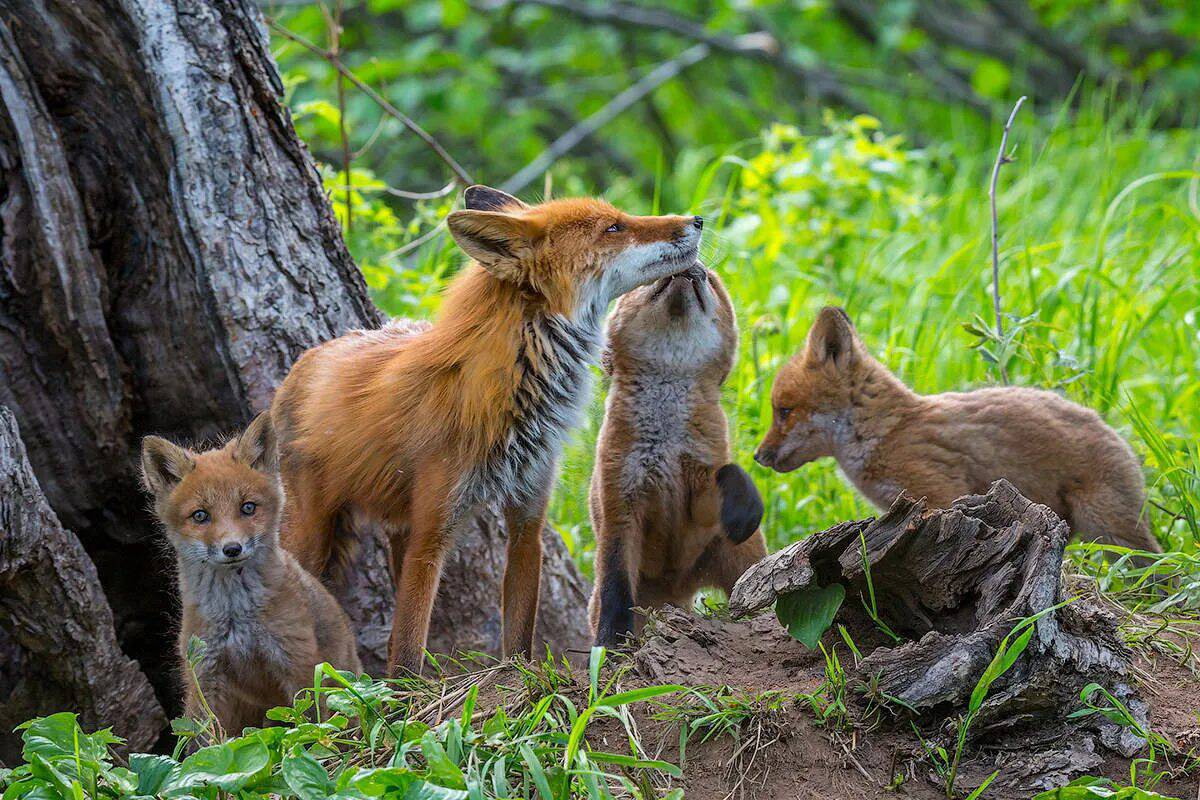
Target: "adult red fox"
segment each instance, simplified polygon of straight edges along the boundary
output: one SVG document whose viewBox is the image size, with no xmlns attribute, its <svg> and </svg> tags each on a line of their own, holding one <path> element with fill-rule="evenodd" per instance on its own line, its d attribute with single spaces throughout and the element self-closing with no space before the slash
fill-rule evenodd
<svg viewBox="0 0 1200 800">
<path fill-rule="evenodd" d="M 562 444 L 591 394 L 591 366 L 597 358 L 609 303 L 629 290 L 688 268 L 696 258 L 703 223 L 699 216 L 631 216 L 597 199 L 566 199 L 530 206 L 494 188 L 472 187 L 465 194 L 465 209 L 448 216 L 448 230 L 472 261 L 453 281 L 437 321 L 425 332 L 391 329 L 347 335 L 307 351 L 298 361 L 278 392 L 271 410 L 281 437 L 283 471 L 290 495 L 285 540 L 307 568 L 320 574 L 343 535 L 349 514 L 362 512 L 391 530 L 396 599 L 389 659 L 393 670 L 419 671 L 444 557 L 459 526 L 486 500 L 501 504 L 510 536 L 501 594 L 503 654 L 532 651 L 540 577 L 542 523 Z"/>
<path fill-rule="evenodd" d="M 241 435 L 217 449 L 197 453 L 152 435 L 144 439 L 141 459 L 143 487 L 154 496 L 154 510 L 177 554 L 182 611 L 179 645 L 187 715 L 195 717 L 202 715 L 201 693 L 227 733 L 238 734 L 245 726 L 263 726 L 267 709 L 291 703 L 296 692 L 312 683 L 314 666 L 324 661 L 358 672 L 360 668 L 354 635 L 344 612 L 326 588 L 278 544 L 284 497 L 277 469 L 276 445 L 269 415 L 260 414 Z M 208 651 L 196 670 L 196 681 L 189 679 L 186 652 L 192 635 L 204 640 Z"/>
<path fill-rule="evenodd" d="M 764 511 L 761 497 L 747 473 L 731 461 L 727 419 L 720 405 L 721 388 L 734 363 L 737 343 L 736 321 L 729 297 L 717 275 L 697 264 L 685 273 L 666 278 L 630 293 L 617 303 L 609 333 L 609 372 L 613 377 L 597 448 L 590 495 L 590 512 L 596 537 L 595 582 L 589 610 L 595 645 L 612 646 L 637 629 L 632 607 L 654 608 L 668 603 L 687 606 L 699 588 L 715 587 L 730 591 L 745 569 L 766 555 L 765 540 L 757 530 Z"/>
<path fill-rule="evenodd" d="M 920 395 L 911 390 L 866 351 L 845 311 L 827 306 L 809 332 L 806 347 L 781 369 L 772 387 L 773 423 L 754 457 L 760 464 L 785 473 L 815 459 L 833 455 L 848 479 L 879 508 L 889 506 L 901 490 L 927 499 L 931 506 L 945 508 L 960 496 L 985 492 L 992 481 L 1004 477 L 1028 498 L 1051 508 L 1081 537 L 1159 553 L 1160 547 L 1141 512 L 1145 499 L 1144 480 L 1137 458 L 1127 443 L 1094 412 L 1050 392 L 1018 387 L 987 388 L 969 392 Z"/>
</svg>

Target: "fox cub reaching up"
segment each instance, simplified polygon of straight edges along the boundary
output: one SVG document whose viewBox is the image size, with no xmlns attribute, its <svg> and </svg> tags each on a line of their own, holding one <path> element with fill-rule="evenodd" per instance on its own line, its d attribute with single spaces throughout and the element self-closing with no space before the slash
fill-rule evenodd
<svg viewBox="0 0 1200 800">
<path fill-rule="evenodd" d="M 1047 391 L 1012 386 L 925 396 L 914 393 L 866 351 L 845 311 L 830 306 L 821 311 L 804 348 L 777 374 L 772 391 L 773 422 L 755 457 L 760 464 L 785 473 L 820 457 L 833 456 L 849 480 L 876 506 L 886 508 L 902 490 L 945 509 L 959 496 L 984 492 L 995 479 L 1005 478 L 1028 498 L 1051 508 L 1081 537 L 1153 552 L 1161 550 L 1140 512 L 1145 499 L 1144 480 L 1137 458 L 1127 443 L 1094 412 Z"/>
<path fill-rule="evenodd" d="M 727 421 L 720 404 L 720 388 L 733 366 L 738 335 L 729 296 L 716 274 L 696 265 L 681 275 L 669 276 L 626 295 L 616 306 L 610 327 L 608 367 L 612 381 L 598 444 L 590 494 L 591 517 L 597 541 L 596 578 L 588 612 L 596 645 L 611 646 L 635 629 L 633 606 L 654 608 L 667 603 L 687 605 L 700 587 L 720 587 L 728 592 L 746 568 L 767 554 L 762 533 L 756 533 L 764 511 L 761 497 L 746 472 L 731 462 Z"/>
<path fill-rule="evenodd" d="M 295 693 L 312 682 L 314 665 L 324 661 L 357 672 L 361 669 L 349 623 L 337 601 L 278 544 L 284 497 L 278 471 L 275 437 L 269 414 L 262 413 L 240 435 L 219 449 L 196 453 L 155 436 L 145 437 L 141 457 L 143 485 L 154 497 L 154 510 L 176 552 L 183 614 L 179 642 L 185 676 L 187 645 L 193 635 L 207 643 L 207 655 L 197 668 L 199 689 L 226 732 L 263 724 L 265 712 L 273 706 L 290 704 Z M 201 711 L 197 686 L 185 677 L 185 712 L 196 717 Z"/>
</svg>

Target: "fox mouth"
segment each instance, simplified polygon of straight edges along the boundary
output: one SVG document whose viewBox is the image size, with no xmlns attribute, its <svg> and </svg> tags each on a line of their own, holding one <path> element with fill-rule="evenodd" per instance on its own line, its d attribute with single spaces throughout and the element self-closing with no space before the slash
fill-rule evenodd
<svg viewBox="0 0 1200 800">
<path fill-rule="evenodd" d="M 701 312 L 707 311 L 704 288 L 708 281 L 707 273 L 698 263 L 692 263 L 687 270 L 662 278 L 654 285 L 649 300 L 653 302 L 671 290 L 668 300 L 668 313 L 674 317 L 681 316 L 686 310 L 686 299 L 688 291 L 694 296 Z"/>
</svg>

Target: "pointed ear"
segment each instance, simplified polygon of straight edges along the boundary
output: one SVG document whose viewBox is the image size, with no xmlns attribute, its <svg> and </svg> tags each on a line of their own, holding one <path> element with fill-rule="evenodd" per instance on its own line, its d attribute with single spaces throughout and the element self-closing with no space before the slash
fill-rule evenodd
<svg viewBox="0 0 1200 800">
<path fill-rule="evenodd" d="M 852 323 L 845 311 L 838 307 L 827 306 L 821 310 L 809 333 L 807 346 L 808 364 L 816 366 L 831 364 L 838 369 L 845 369 L 855 358 L 858 345 L 858 338 Z"/>
<path fill-rule="evenodd" d="M 514 282 L 524 282 L 526 261 L 531 254 L 535 230 L 533 224 L 516 213 L 489 211 L 462 210 L 451 213 L 447 219 L 448 228 L 458 244 L 469 256 L 477 261 L 498 279 Z"/>
<path fill-rule="evenodd" d="M 195 464 L 187 450 L 160 437 L 148 436 L 143 439 L 141 458 L 141 482 L 144 489 L 157 496 L 168 493 L 191 472 Z"/>
<path fill-rule="evenodd" d="M 269 411 L 264 411 L 255 417 L 243 433 L 239 436 L 234 449 L 234 458 L 253 469 L 274 474 L 278 469 L 278 452 L 275 432 Z"/>
<path fill-rule="evenodd" d="M 503 191 L 482 185 L 474 185 L 467 188 L 464 193 L 464 205 L 467 210 L 486 211 L 501 211 L 507 209 L 511 210 L 528 208 L 528 205 L 517 198 Z"/>
</svg>

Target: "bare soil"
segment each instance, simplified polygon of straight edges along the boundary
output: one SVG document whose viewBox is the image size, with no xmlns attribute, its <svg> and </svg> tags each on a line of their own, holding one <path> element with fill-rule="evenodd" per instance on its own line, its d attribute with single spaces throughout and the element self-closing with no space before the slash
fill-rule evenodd
<svg viewBox="0 0 1200 800">
<path fill-rule="evenodd" d="M 695 736 L 687 746 L 682 785 L 689 800 L 722 800 L 726 798 L 830 798 L 852 800 L 883 797 L 945 798 L 944 785 L 922 754 L 922 746 L 907 719 L 886 712 L 871 714 L 860 691 L 850 704 L 855 720 L 843 727 L 819 725 L 809 703 L 804 698 L 785 703 L 781 709 L 743 723 L 740 740 L 726 734 L 703 744 Z M 688 686 L 726 686 L 752 696 L 772 690 L 798 695 L 816 691 L 824 680 L 824 656 L 792 639 L 769 612 L 740 622 L 695 616 L 677 609 L 666 609 L 648 627 L 646 638 L 632 656 L 633 665 L 624 687 L 674 682 Z M 1086 773 L 1128 783 L 1130 762 L 1086 737 L 1083 745 L 1041 740 L 1031 731 L 1025 748 L 994 747 L 985 733 L 971 745 L 960 770 L 958 797 L 964 796 L 997 769 L 1001 772 L 983 796 L 995 800 L 1023 799 Z M 1186 751 L 1200 745 L 1200 677 L 1170 658 L 1159 657 L 1153 662 L 1138 657 L 1142 693 L 1151 706 L 1151 726 Z M 660 742 L 660 758 L 678 760 L 678 725 L 641 715 L 642 733 L 647 742 Z M 1165 779 L 1156 788 L 1161 794 L 1186 800 L 1200 797 L 1197 769 Z M 850 687 L 863 687 L 866 677 L 855 672 L 853 657 L 839 635 L 831 631 L 824 640 L 826 648 L 837 647 Z M 851 632 L 860 649 L 868 652 L 869 631 Z M 939 730 L 922 731 L 928 741 L 938 736 Z"/>
</svg>

